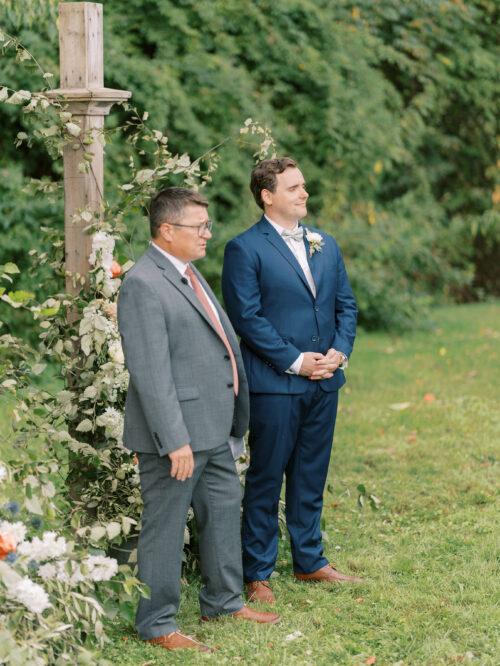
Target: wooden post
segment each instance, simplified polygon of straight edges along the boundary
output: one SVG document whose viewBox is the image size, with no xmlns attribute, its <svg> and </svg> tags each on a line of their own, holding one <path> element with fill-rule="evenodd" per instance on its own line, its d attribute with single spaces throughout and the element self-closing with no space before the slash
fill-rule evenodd
<svg viewBox="0 0 500 666">
<path fill-rule="evenodd" d="M 65 245 L 66 288 L 69 293 L 78 293 L 82 286 L 80 278 L 87 276 L 89 269 L 89 257 L 91 249 L 91 236 L 83 230 L 89 223 L 83 219 L 78 219 L 78 213 L 83 210 L 94 211 L 98 216 L 102 213 L 103 189 L 103 147 L 96 137 L 104 126 L 104 116 L 108 115 L 113 104 L 130 98 L 132 92 L 105 88 L 103 66 L 103 8 L 101 4 L 90 2 L 67 2 L 59 4 L 60 84 L 60 88 L 50 92 L 51 96 L 65 98 L 69 110 L 81 128 L 80 136 L 64 147 Z M 84 163 L 84 152 L 93 154 L 88 172 L 82 172 L 79 165 Z M 79 138 L 90 131 L 93 140 L 92 144 L 82 146 Z"/>
</svg>

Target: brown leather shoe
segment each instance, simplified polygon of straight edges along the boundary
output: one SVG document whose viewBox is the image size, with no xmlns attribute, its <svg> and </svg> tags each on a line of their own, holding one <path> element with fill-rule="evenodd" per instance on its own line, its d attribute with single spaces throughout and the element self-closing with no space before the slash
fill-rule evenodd
<svg viewBox="0 0 500 666">
<path fill-rule="evenodd" d="M 246 583 L 247 598 L 249 603 L 258 602 L 273 605 L 277 602 L 270 585 L 269 581 L 265 580 L 255 581 Z"/>
<path fill-rule="evenodd" d="M 294 575 L 296 579 L 308 582 L 320 582 L 343 583 L 360 583 L 364 580 L 356 576 L 351 576 L 343 574 L 335 569 L 334 567 L 329 564 L 314 572 L 306 574 L 295 572 Z"/>
<path fill-rule="evenodd" d="M 225 617 L 232 617 L 239 620 L 244 620 L 267 624 L 277 624 L 281 619 L 279 615 L 273 613 L 256 611 L 244 605 L 241 609 L 233 613 L 227 615 L 209 616 L 202 616 L 201 621 L 213 621 L 221 619 Z"/>
<path fill-rule="evenodd" d="M 211 653 L 215 651 L 207 646 L 197 641 L 193 638 L 176 631 L 176 632 L 146 640 L 146 642 L 153 644 L 168 650 L 185 649 L 192 649 L 207 653 Z"/>
</svg>

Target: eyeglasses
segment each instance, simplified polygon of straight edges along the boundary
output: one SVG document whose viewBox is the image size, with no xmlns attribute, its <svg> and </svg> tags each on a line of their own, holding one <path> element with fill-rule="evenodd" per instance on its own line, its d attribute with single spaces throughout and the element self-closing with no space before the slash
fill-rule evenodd
<svg viewBox="0 0 500 666">
<path fill-rule="evenodd" d="M 213 221 L 209 220 L 199 225 L 187 225 L 185 224 L 168 222 L 169 225 L 175 226 L 193 229 L 198 229 L 198 234 L 201 238 L 207 231 L 211 233 L 213 226 Z"/>
</svg>

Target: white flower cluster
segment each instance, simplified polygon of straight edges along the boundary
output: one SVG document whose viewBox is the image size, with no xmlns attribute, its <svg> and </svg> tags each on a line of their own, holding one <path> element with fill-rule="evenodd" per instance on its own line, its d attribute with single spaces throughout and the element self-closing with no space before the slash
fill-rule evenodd
<svg viewBox="0 0 500 666">
<path fill-rule="evenodd" d="M 108 404 L 113 404 L 121 398 L 128 387 L 129 375 L 124 365 L 124 356 L 116 319 L 116 304 L 97 299 L 87 305 L 84 309 L 79 331 L 81 338 L 82 351 L 88 356 L 94 351 L 100 353 L 106 343 L 109 361 L 101 365 L 95 374 L 91 387 L 87 387 L 84 397 L 93 398 L 97 396 L 104 397 Z"/>
<path fill-rule="evenodd" d="M 53 531 L 44 532 L 42 539 L 35 537 L 30 541 L 26 541 L 19 546 L 18 553 L 39 562 L 43 562 L 61 557 L 66 554 L 67 548 L 67 544 L 64 538 L 59 536 Z"/>
<path fill-rule="evenodd" d="M 93 234 L 92 245 L 92 250 L 89 259 L 89 263 L 97 268 L 101 268 L 103 273 L 96 272 L 96 280 L 104 296 L 109 298 L 115 294 L 118 289 L 120 284 L 120 280 L 112 278 L 112 272 L 113 254 L 115 243 L 114 238 L 105 232 L 100 231 Z"/>
<path fill-rule="evenodd" d="M 100 555 L 92 556 L 92 555 L 85 559 L 83 564 L 87 566 L 89 578 L 95 582 L 109 580 L 117 574 L 118 570 L 118 564 L 116 559 Z"/>
<path fill-rule="evenodd" d="M 115 245 L 115 241 L 113 237 L 101 231 L 94 233 L 92 240 L 92 249 L 89 259 L 89 263 L 95 267 L 99 266 L 105 269 L 111 278 L 111 268 L 113 260 L 113 253 Z"/>
<path fill-rule="evenodd" d="M 63 561 L 58 561 L 53 563 L 51 562 L 41 565 L 38 570 L 38 575 L 44 580 L 57 580 L 68 584 L 75 585 L 84 580 L 84 578 L 79 567 L 74 565 L 74 563 L 70 563 Z"/>
<path fill-rule="evenodd" d="M 48 595 L 41 585 L 33 582 L 29 577 L 25 577 L 12 583 L 7 585 L 7 593 L 10 598 L 24 605 L 30 611 L 37 614 L 41 614 L 45 610 L 51 606 Z"/>
<path fill-rule="evenodd" d="M 0 534 L 5 537 L 13 540 L 16 547 L 22 542 L 24 541 L 26 534 L 26 526 L 21 522 L 9 523 L 11 522 L 5 521 L 0 521 Z"/>
<path fill-rule="evenodd" d="M 0 482 L 3 482 L 7 477 L 8 476 L 7 469 L 3 464 L 0 464 Z"/>
<path fill-rule="evenodd" d="M 89 356 L 92 351 L 100 352 L 104 344 L 119 339 L 116 323 L 107 317 L 103 313 L 101 309 L 102 301 L 98 300 L 92 301 L 84 308 L 80 322 L 79 330 L 79 334 L 81 338 L 81 346 L 85 355 Z"/>
<path fill-rule="evenodd" d="M 120 340 L 113 340 L 108 347 L 108 354 L 112 362 L 120 365 L 124 365 L 124 355 L 122 347 Z"/>
<path fill-rule="evenodd" d="M 44 580 L 56 580 L 72 586 L 76 585 L 88 579 L 94 582 L 107 581 L 114 577 L 118 570 L 118 565 L 115 559 L 103 556 L 91 556 L 84 559 L 80 566 L 77 562 L 64 561 L 60 561 L 53 563 L 48 563 L 41 566 L 38 571 L 39 576 Z"/>
<path fill-rule="evenodd" d="M 104 427 L 106 436 L 115 439 L 120 444 L 122 444 L 123 429 L 124 423 L 123 413 L 112 407 L 107 407 L 103 413 L 96 418 L 97 425 Z"/>
</svg>

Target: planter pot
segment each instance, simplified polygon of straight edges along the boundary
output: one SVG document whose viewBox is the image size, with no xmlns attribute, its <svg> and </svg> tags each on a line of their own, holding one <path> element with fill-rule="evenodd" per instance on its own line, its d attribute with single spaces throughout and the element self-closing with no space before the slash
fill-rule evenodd
<svg viewBox="0 0 500 666">
<path fill-rule="evenodd" d="M 119 544 L 114 544 L 109 547 L 107 551 L 107 555 L 117 560 L 119 565 L 128 564 L 132 566 L 136 563 L 137 559 L 136 551 L 138 543 L 138 536 L 133 536 L 123 541 Z"/>
</svg>

